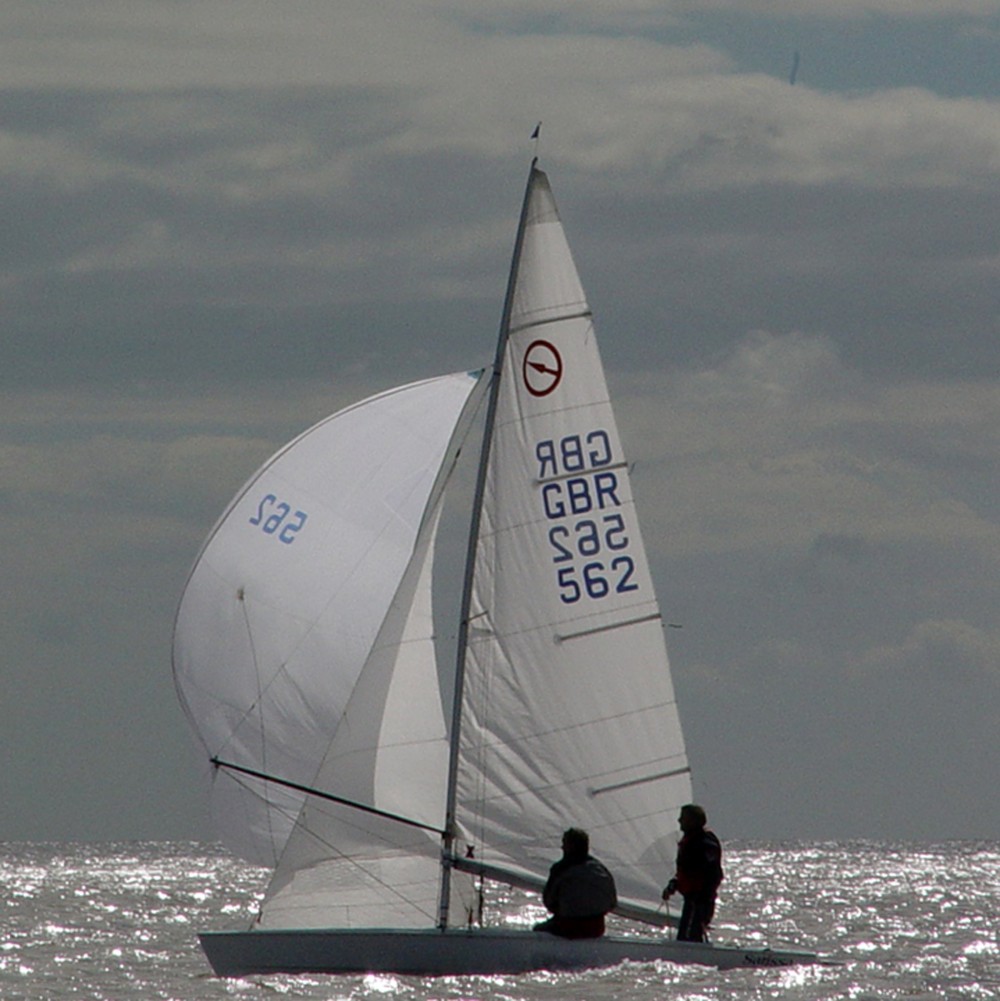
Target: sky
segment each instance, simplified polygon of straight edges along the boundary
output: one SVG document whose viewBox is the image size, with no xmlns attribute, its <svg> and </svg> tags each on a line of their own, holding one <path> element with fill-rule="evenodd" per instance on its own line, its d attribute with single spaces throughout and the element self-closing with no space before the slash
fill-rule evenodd
<svg viewBox="0 0 1000 1001">
<path fill-rule="evenodd" d="M 173 616 L 196 550 L 235 490 L 285 440 L 344 404 L 405 381 L 482 366 L 491 358 L 534 127 L 592 307 L 664 616 L 672 666 L 698 797 L 723 838 L 1000 838 L 1000 240 L 1000 4 L 995 0 L 571 0 L 407 0 L 282 0 L 4 0 L 0 19 L 0 840 L 214 839 L 195 746 L 175 696 L 169 661 Z"/>
</svg>

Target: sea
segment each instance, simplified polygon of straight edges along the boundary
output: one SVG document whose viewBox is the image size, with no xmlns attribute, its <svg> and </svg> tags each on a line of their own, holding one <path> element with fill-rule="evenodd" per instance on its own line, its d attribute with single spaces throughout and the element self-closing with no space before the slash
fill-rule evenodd
<svg viewBox="0 0 1000 1001">
<path fill-rule="evenodd" d="M 0 843 L 0 1000 L 99 999 L 115 1001 L 303 998 L 321 1001 L 399 998 L 415 1001 L 640 1001 L 750 999 L 1000 999 L 1000 842 L 903 843 L 863 841 L 818 843 L 764 842 L 729 843 L 714 933 L 716 943 L 793 946 L 820 952 L 831 964 L 733 971 L 669 964 L 627 964 L 604 970 L 508 976 L 429 978 L 377 975 L 360 976 L 280 975 L 223 980 L 212 974 L 195 938 L 197 930 L 247 927 L 257 909 L 268 874 L 231 857 L 221 846 L 193 843 Z M 541 915 L 536 898 L 512 892 L 494 906 L 492 920 L 509 925 L 527 924 Z"/>
</svg>

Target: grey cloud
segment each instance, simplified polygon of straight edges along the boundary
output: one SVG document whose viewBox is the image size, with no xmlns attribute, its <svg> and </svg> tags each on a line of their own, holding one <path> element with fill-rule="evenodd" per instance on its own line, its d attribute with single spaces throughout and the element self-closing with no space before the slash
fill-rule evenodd
<svg viewBox="0 0 1000 1001">
<path fill-rule="evenodd" d="M 1000 636 L 996 629 L 982 628 L 960 618 L 948 619 L 930 619 L 917 623 L 910 632 L 896 644 L 876 647 L 868 652 L 861 666 L 868 671 L 903 674 L 942 680 L 963 686 L 972 694 L 981 684 L 1000 685 Z"/>
<path fill-rule="evenodd" d="M 541 145 L 591 303 L 634 471 L 644 533 L 667 620 L 684 626 L 667 634 L 698 788 L 725 833 L 770 836 L 970 836 L 997 830 L 997 803 L 981 795 L 996 776 L 997 449 L 999 124 L 995 74 L 949 82 L 953 41 L 913 87 L 858 75 L 858 59 L 885 43 L 870 27 L 857 51 L 824 19 L 826 89 L 817 52 L 805 50 L 796 87 L 787 86 L 789 33 L 818 21 L 765 18 L 736 40 L 734 5 L 574 4 L 570 22 L 508 4 L 485 32 L 482 9 L 420 3 L 385 14 L 377 4 L 252 4 L 235 18 L 230 4 L 144 4 L 124 16 L 120 4 L 83 0 L 43 23 L 32 4 L 15 0 L 0 12 L 0 208 L 6 221 L 0 244 L 0 472 L 6 696 L 20 711 L 4 726 L 6 837 L 211 836 L 168 666 L 172 613 L 195 551 L 227 500 L 274 447 L 337 407 L 404 380 L 480 365 L 491 356 L 533 123 L 545 119 Z M 886 10 L 875 0 L 836 13 L 880 12 L 912 42 L 937 48 L 967 20 L 940 21 L 924 0 Z M 971 20 L 990 6 L 970 1 L 959 8 Z M 792 6 L 762 1 L 753 9 L 779 14 Z"/>
</svg>

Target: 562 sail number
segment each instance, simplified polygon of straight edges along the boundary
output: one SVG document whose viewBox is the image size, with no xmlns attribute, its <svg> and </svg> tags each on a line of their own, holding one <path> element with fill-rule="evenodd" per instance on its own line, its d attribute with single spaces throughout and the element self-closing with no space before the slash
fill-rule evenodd
<svg viewBox="0 0 1000 1001">
<path fill-rule="evenodd" d="M 599 519 L 581 519 L 571 526 L 562 523 L 549 527 L 548 538 L 554 552 L 553 563 L 557 564 L 557 580 L 560 598 L 563 603 L 570 604 L 577 602 L 585 595 L 592 599 L 600 599 L 612 593 L 620 594 L 639 589 L 633 578 L 635 567 L 632 557 L 622 551 L 628 548 L 629 542 L 622 513 L 610 513 Z M 604 559 L 593 558 L 607 551 Z"/>
<path fill-rule="evenodd" d="M 292 511 L 291 505 L 278 499 L 276 495 L 268 493 L 258 503 L 256 512 L 249 520 L 249 524 L 260 527 L 261 531 L 268 535 L 276 536 L 282 543 L 289 544 L 293 543 L 298 533 L 306 523 L 308 515 L 300 510 Z"/>
</svg>

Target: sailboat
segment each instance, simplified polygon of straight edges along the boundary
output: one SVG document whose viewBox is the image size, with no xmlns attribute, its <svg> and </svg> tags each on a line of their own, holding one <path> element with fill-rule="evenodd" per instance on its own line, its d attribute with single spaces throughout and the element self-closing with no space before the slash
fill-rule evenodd
<svg viewBox="0 0 1000 1001">
<path fill-rule="evenodd" d="M 174 623 L 173 667 L 178 694 L 204 756 L 216 822 L 230 848 L 275 870 L 251 928 L 200 933 L 200 941 L 216 974 L 385 971 L 424 975 L 516 973 L 664 960 L 730 967 L 780 966 L 817 960 L 812 952 L 674 941 L 659 892 L 674 868 L 677 809 L 691 799 L 691 779 L 657 605 L 589 309 L 547 178 L 535 161 L 530 165 L 493 367 L 424 380 L 376 395 L 323 420 L 279 451 L 241 489 L 200 549 Z M 616 879 L 623 932 L 572 941 L 489 918 L 491 893 L 541 889 L 562 830 L 582 826 Z M 480 441 L 461 595 L 451 616 L 454 657 L 442 665 L 436 631 L 435 567 L 448 539 L 439 529 L 460 453 L 467 441 Z M 637 935 L 633 921 L 653 928 Z"/>
</svg>

